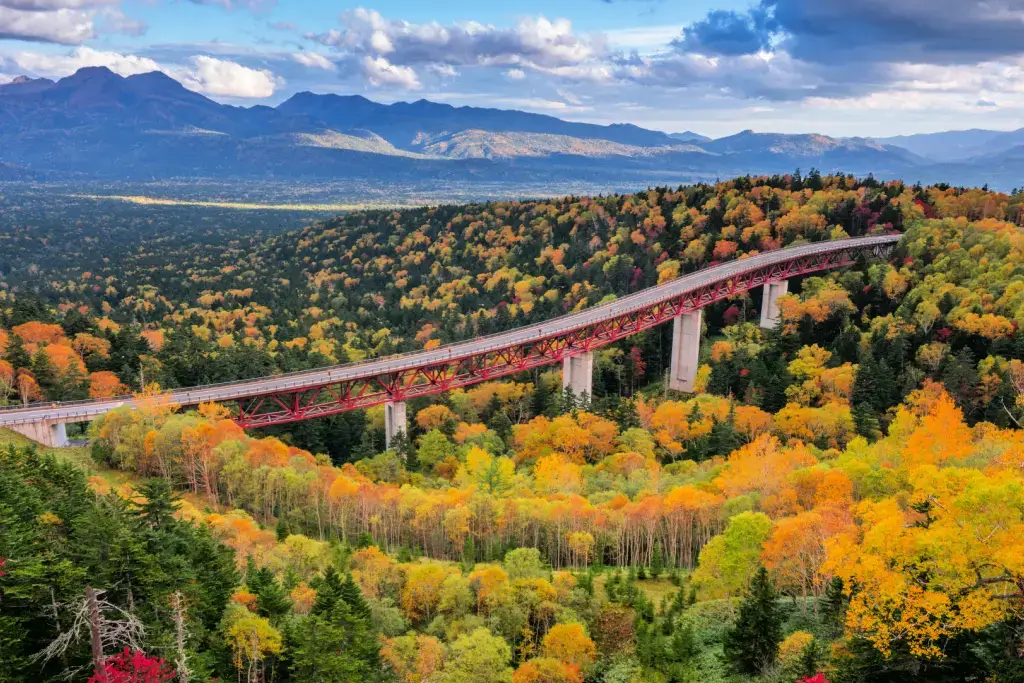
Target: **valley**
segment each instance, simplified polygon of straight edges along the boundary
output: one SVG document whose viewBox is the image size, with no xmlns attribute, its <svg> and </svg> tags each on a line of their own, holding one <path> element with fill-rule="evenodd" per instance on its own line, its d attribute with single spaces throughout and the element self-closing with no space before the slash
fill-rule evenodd
<svg viewBox="0 0 1024 683">
<path fill-rule="evenodd" d="M 639 192 L 350 209 L 339 215 L 311 192 L 300 208 L 270 188 L 262 201 L 230 202 L 225 189 L 211 201 L 168 183 L 165 203 L 100 199 L 18 188 L 0 198 L 0 401 L 8 407 L 134 394 L 136 402 L 69 430 L 89 446 L 48 451 L 7 433 L 0 440 L 0 636 L 11 680 L 95 677 L 95 652 L 74 611 L 94 603 L 111 625 L 103 663 L 111 679 L 144 663 L 158 680 L 545 682 L 887 680 L 908 671 L 927 681 L 1010 680 L 1019 673 L 1020 590 L 1022 362 L 1023 195 L 814 173 L 740 177 L 714 184 L 660 186 Z M 180 387 L 261 377 L 438 348 L 600 306 L 720 266 L 842 239 L 892 235 L 893 252 L 862 253 L 842 267 L 790 275 L 773 324 L 763 325 L 761 289 L 737 290 L 703 307 L 692 386 L 681 392 L 673 379 L 673 324 L 657 325 L 594 349 L 588 391 L 566 390 L 560 363 L 406 400 L 406 429 L 388 434 L 384 405 L 243 431 L 230 402 L 177 409 L 165 392 Z"/>
</svg>

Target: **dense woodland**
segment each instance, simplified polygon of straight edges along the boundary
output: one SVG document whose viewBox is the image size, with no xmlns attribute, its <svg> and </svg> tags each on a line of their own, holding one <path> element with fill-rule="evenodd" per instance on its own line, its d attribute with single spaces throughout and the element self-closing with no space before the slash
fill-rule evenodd
<svg viewBox="0 0 1024 683">
<path fill-rule="evenodd" d="M 1023 196 L 944 187 L 916 187 L 812 173 L 612 196 L 354 213 L 298 231 L 237 243 L 143 240 L 121 258 L 83 267 L 36 250 L 38 267 L 11 271 L 0 291 L 0 397 L 11 403 L 142 392 L 143 409 L 115 411 L 89 427 L 93 476 L 51 457 L 11 446 L 0 457 L 0 650 L 11 661 L 0 680 L 50 679 L 67 670 L 82 680 L 402 681 L 407 683 L 638 681 L 1024 681 L 1024 364 Z M 714 263 L 786 245 L 885 231 L 904 233 L 892 258 L 792 283 L 776 331 L 756 327 L 758 301 L 742 296 L 709 309 L 697 395 L 668 393 L 661 382 L 668 355 L 666 330 L 653 330 L 599 351 L 594 396 L 563 395 L 558 368 L 459 390 L 411 405 L 410 433 L 384 452 L 379 409 L 246 435 L 215 405 L 181 413 L 157 389 L 306 368 L 447 343 L 580 309 Z"/>
</svg>

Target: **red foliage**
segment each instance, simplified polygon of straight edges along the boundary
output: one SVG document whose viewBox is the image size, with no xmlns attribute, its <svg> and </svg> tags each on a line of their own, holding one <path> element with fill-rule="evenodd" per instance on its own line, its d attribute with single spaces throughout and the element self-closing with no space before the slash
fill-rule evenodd
<svg viewBox="0 0 1024 683">
<path fill-rule="evenodd" d="M 723 320 L 726 325 L 732 325 L 739 319 L 740 315 L 740 310 L 737 306 L 733 305 L 728 308 L 724 313 Z"/>
<path fill-rule="evenodd" d="M 105 660 L 102 672 L 97 670 L 89 680 L 89 683 L 165 683 L 171 681 L 175 678 L 175 673 L 163 659 L 149 656 L 141 651 L 132 651 L 127 647 L 120 653 Z"/>
<path fill-rule="evenodd" d="M 806 677 L 799 680 L 797 683 L 829 683 L 829 681 L 825 678 L 824 674 L 819 672 L 813 676 Z"/>
<path fill-rule="evenodd" d="M 638 347 L 635 346 L 630 349 L 629 356 L 630 360 L 633 366 L 633 371 L 636 376 L 642 376 L 646 370 L 646 364 L 643 358 L 643 351 Z"/>
<path fill-rule="evenodd" d="M 2 557 L 0 557 L 0 577 L 1 577 L 5 576 L 6 572 L 3 568 L 4 568 L 6 564 L 6 560 Z"/>
</svg>

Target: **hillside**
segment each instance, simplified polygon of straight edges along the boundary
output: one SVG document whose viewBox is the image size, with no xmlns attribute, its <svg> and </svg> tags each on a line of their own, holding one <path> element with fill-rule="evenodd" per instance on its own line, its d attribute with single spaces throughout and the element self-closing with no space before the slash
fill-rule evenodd
<svg viewBox="0 0 1024 683">
<path fill-rule="evenodd" d="M 758 328 L 759 291 L 706 307 L 697 393 L 681 395 L 661 385 L 669 354 L 668 329 L 651 330 L 598 350 L 593 397 L 562 392 L 558 366 L 409 402 L 409 433 L 384 451 L 379 408 L 245 434 L 219 405 L 179 413 L 150 384 L 143 410 L 119 409 L 91 426 L 90 463 L 99 478 L 23 447 L 0 442 L 0 636 L 6 677 L 18 683 L 56 680 L 65 672 L 150 667 L 159 680 L 226 680 L 251 676 L 264 683 L 339 681 L 473 683 L 751 682 L 1012 681 L 1024 675 L 1021 641 L 1024 511 L 1021 447 L 1024 363 L 1024 196 L 813 174 L 809 176 L 743 177 L 719 184 L 653 189 L 644 193 L 354 212 L 292 231 L 265 235 L 226 223 L 221 212 L 165 213 L 54 221 L 43 240 L 29 227 L 8 229 L 2 254 L 22 267 L 0 270 L 0 401 L 105 396 L 156 381 L 165 387 L 257 375 L 427 347 L 577 310 L 721 261 L 798 243 L 895 230 L 903 234 L 890 260 L 866 258 L 840 271 L 791 280 L 777 329 Z M 62 633 L 82 633 L 49 659 L 31 660 Z M 88 636 L 90 624 L 108 631 L 98 667 Z M 183 237 L 163 228 L 177 221 L 202 226 Z"/>
</svg>

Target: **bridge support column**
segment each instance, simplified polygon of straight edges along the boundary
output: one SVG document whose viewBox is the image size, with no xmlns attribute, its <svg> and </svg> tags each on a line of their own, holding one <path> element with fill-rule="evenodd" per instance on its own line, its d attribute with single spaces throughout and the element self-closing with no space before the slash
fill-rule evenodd
<svg viewBox="0 0 1024 683">
<path fill-rule="evenodd" d="M 778 298 L 788 292 L 788 280 L 764 284 L 763 291 L 760 325 L 763 329 L 774 329 L 779 321 Z"/>
<path fill-rule="evenodd" d="M 13 425 L 8 428 L 44 446 L 52 448 L 69 446 L 69 442 L 66 431 L 66 425 L 62 423 L 47 421 Z"/>
<path fill-rule="evenodd" d="M 675 318 L 673 322 L 673 339 L 670 364 L 669 389 L 686 392 L 693 392 L 699 364 L 700 339 L 702 323 L 702 310 L 698 309 Z"/>
<path fill-rule="evenodd" d="M 575 356 L 568 357 L 563 360 L 563 390 L 569 388 L 577 398 L 585 393 L 591 400 L 593 396 L 593 382 L 594 356 L 593 352 L 586 352 Z"/>
<path fill-rule="evenodd" d="M 385 426 L 386 448 L 390 449 L 395 438 L 401 433 L 407 433 L 407 423 L 406 402 L 390 402 L 385 404 Z"/>
</svg>

